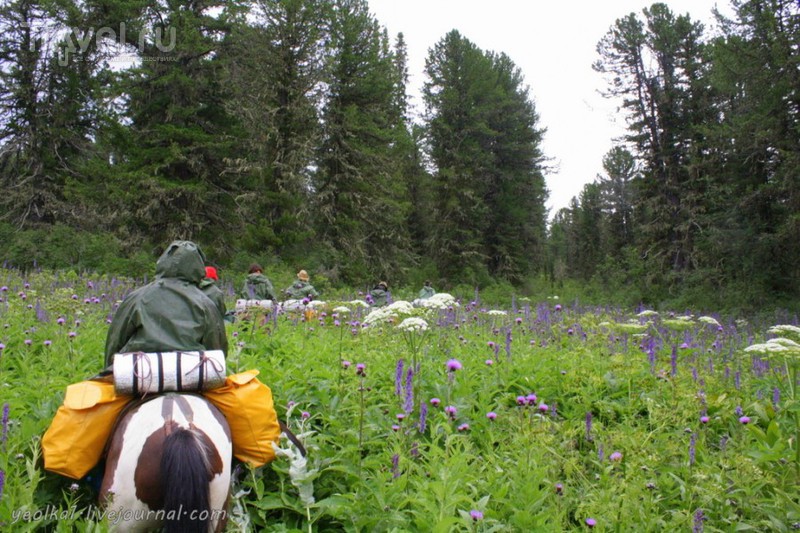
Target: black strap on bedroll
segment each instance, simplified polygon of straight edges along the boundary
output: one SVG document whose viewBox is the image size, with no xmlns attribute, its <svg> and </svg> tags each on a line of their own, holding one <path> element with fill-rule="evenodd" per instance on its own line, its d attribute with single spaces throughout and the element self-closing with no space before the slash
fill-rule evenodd
<svg viewBox="0 0 800 533">
<path fill-rule="evenodd" d="M 157 352 L 158 370 L 158 393 L 163 392 L 164 388 L 164 380 L 163 357 L 161 352 Z"/>
<path fill-rule="evenodd" d="M 133 378 L 133 395 L 134 397 L 138 396 L 138 374 L 137 367 L 139 355 L 137 352 L 133 356 L 133 364 L 132 368 Z"/>
<path fill-rule="evenodd" d="M 177 391 L 182 391 L 182 367 L 181 369 L 182 361 L 182 355 L 179 350 L 176 354 L 176 381 Z"/>
<path fill-rule="evenodd" d="M 198 386 L 198 390 L 202 391 L 203 389 L 204 375 L 205 359 L 204 351 L 199 351 L 199 371 Z"/>
</svg>

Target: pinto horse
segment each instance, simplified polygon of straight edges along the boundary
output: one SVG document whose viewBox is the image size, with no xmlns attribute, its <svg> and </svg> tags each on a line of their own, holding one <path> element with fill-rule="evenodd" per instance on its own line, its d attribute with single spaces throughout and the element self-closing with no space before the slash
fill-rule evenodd
<svg viewBox="0 0 800 533">
<path fill-rule="evenodd" d="M 160 527 L 169 532 L 196 532 L 223 531 L 226 525 L 231 473 L 232 446 L 230 428 L 225 418 L 217 408 L 200 395 L 169 393 L 145 401 L 121 416 L 111 438 L 106 460 L 106 468 L 100 489 L 100 503 L 105 506 L 109 523 L 115 531 L 142 531 Z"/>
</svg>

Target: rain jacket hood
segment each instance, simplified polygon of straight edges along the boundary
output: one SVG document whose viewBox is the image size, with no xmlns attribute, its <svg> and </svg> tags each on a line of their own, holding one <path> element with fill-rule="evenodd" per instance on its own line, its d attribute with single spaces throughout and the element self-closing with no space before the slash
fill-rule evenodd
<svg viewBox="0 0 800 533">
<path fill-rule="evenodd" d="M 222 312 L 197 285 L 205 275 L 204 259 L 198 247 L 193 243 L 186 241 L 176 241 L 171 244 L 158 261 L 156 278 L 150 283 L 130 293 L 121 303 L 115 313 L 106 338 L 106 367 L 112 363 L 114 354 L 137 351 L 150 352 L 185 350 L 221 350 L 226 353 L 228 346 Z"/>
<path fill-rule="evenodd" d="M 205 257 L 201 250 L 195 243 L 188 241 L 174 241 L 167 248 L 158 260 L 156 266 L 156 278 L 175 278 L 197 284 L 205 277 Z"/>
</svg>

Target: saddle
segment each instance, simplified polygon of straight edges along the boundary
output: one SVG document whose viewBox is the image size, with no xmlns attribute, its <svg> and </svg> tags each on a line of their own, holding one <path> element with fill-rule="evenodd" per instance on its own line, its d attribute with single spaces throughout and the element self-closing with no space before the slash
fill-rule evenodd
<svg viewBox="0 0 800 533">
<path fill-rule="evenodd" d="M 108 441 L 123 411 L 146 400 L 138 396 L 117 394 L 113 380 L 110 376 L 101 376 L 68 386 L 63 403 L 59 408 L 50 426 L 42 438 L 42 446 L 45 469 L 73 479 L 81 479 L 94 467 L 103 456 Z M 222 412 L 230 426 L 234 457 L 255 467 L 260 467 L 276 459 L 272 443 L 278 442 L 282 429 L 276 413 L 270 388 L 257 379 L 258 370 L 251 370 L 226 377 L 222 386 L 215 389 L 199 392 Z"/>
</svg>

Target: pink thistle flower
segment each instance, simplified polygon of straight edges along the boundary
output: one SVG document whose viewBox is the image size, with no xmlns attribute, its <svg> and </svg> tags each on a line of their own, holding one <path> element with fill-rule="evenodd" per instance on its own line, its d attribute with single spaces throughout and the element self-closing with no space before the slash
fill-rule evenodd
<svg viewBox="0 0 800 533">
<path fill-rule="evenodd" d="M 454 372 L 463 368 L 461 362 L 456 359 L 451 359 L 447 361 L 446 365 L 449 372 Z"/>
</svg>

